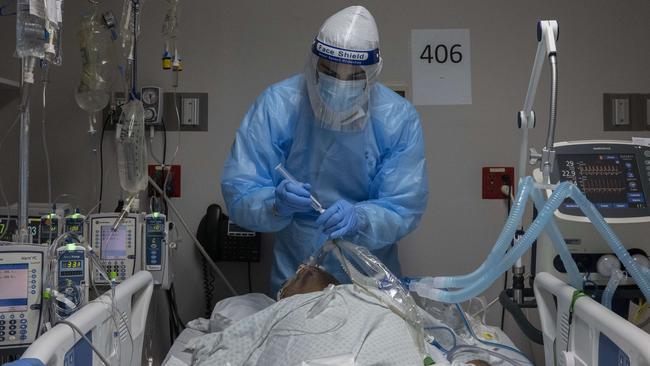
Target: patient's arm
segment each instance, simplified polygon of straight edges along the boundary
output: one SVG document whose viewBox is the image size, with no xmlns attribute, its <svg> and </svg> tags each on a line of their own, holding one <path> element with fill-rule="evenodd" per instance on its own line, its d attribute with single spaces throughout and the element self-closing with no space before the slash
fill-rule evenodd
<svg viewBox="0 0 650 366">
<path fill-rule="evenodd" d="M 297 294 L 303 294 L 313 292 L 321 291 L 331 284 L 338 285 L 339 283 L 334 277 L 324 270 L 316 266 L 306 265 L 300 267 L 295 276 L 288 280 L 282 289 L 280 295 L 280 300 Z"/>
</svg>

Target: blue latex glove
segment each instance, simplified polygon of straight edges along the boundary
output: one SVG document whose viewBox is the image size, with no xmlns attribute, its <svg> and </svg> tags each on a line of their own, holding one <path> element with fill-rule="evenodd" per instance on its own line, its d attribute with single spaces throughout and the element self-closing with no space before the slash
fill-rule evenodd
<svg viewBox="0 0 650 366">
<path fill-rule="evenodd" d="M 319 227 L 321 231 L 331 239 L 338 238 L 345 236 L 356 234 L 358 227 L 358 217 L 354 205 L 344 200 L 339 200 L 331 206 L 317 219 L 316 223 Z"/>
<path fill-rule="evenodd" d="M 309 212 L 313 210 L 310 197 L 310 184 L 295 183 L 286 179 L 285 179 L 275 188 L 275 209 L 280 216 L 288 216 L 298 212 Z"/>
</svg>

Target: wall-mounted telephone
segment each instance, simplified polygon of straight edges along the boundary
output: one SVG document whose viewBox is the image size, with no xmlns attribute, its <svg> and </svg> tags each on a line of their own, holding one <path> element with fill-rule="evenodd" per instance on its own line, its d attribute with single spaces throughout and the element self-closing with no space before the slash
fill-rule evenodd
<svg viewBox="0 0 650 366">
<path fill-rule="evenodd" d="M 223 213 L 221 208 L 218 204 L 213 204 L 208 207 L 205 215 L 202 219 L 197 230 L 197 238 L 201 243 L 214 261 L 249 262 L 260 262 L 260 257 L 261 238 L 259 233 L 245 229 L 230 221 L 228 216 Z"/>
<path fill-rule="evenodd" d="M 197 230 L 196 237 L 203 246 L 208 254 L 215 262 L 220 261 L 248 262 L 249 286 L 249 293 L 251 290 L 250 262 L 260 262 L 260 257 L 261 237 L 259 233 L 247 230 L 230 221 L 228 216 L 223 213 L 221 207 L 216 204 L 212 204 L 207 208 L 205 216 L 201 220 Z M 208 269 L 207 263 L 204 258 L 202 262 L 203 281 L 205 296 L 205 316 L 209 318 L 212 311 L 212 299 L 214 288 L 215 277 L 211 270 Z"/>
</svg>

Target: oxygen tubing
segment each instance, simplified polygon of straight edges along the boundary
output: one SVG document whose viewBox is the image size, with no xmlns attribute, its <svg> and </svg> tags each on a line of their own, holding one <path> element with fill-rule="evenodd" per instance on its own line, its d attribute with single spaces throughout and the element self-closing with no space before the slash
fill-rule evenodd
<svg viewBox="0 0 650 366">
<path fill-rule="evenodd" d="M 583 287 L 583 280 L 576 263 L 570 253 L 562 235 L 553 216 L 549 221 L 548 226 L 546 229 L 546 233 L 549 237 L 561 259 L 567 272 L 570 284 L 575 288 L 581 290 Z M 541 192 L 538 190 L 533 190 L 531 197 L 532 197 L 538 210 L 544 206 L 544 199 Z"/>
<path fill-rule="evenodd" d="M 484 291 L 505 271 L 513 265 L 515 261 L 523 255 L 545 228 L 555 211 L 566 197 L 570 188 L 570 182 L 561 183 L 540 211 L 538 217 L 531 225 L 526 233 L 516 244 L 503 258 L 498 265 L 488 269 L 484 275 L 474 283 L 464 288 L 454 291 L 446 291 L 428 286 L 426 282 L 418 281 L 410 284 L 410 290 L 418 293 L 418 295 L 437 301 L 449 303 L 458 303 L 466 301 L 473 297 L 477 296 Z"/>
<path fill-rule="evenodd" d="M 621 270 L 615 270 L 612 274 L 602 295 L 601 304 L 607 308 L 611 310 L 612 308 L 612 302 L 614 294 L 621 281 L 625 276 Z"/>
<path fill-rule="evenodd" d="M 471 285 L 480 279 L 484 274 L 487 268 L 492 268 L 497 264 L 498 259 L 502 259 L 509 246 L 509 242 L 514 235 L 518 222 L 521 222 L 521 218 L 526 206 L 526 198 L 530 196 L 539 210 L 544 204 L 544 200 L 541 193 L 534 188 L 534 183 L 531 177 L 524 177 L 520 183 L 520 188 L 518 193 L 510 215 L 495 245 L 486 260 L 476 270 L 471 273 L 466 275 L 437 277 L 423 279 L 423 284 L 430 285 L 435 288 L 462 288 Z M 582 278 L 577 267 L 570 254 L 555 221 L 551 217 L 550 224 L 546 231 L 566 268 L 571 283 L 575 288 L 582 289 Z"/>
<path fill-rule="evenodd" d="M 637 285 L 644 295 L 646 299 L 650 299 L 650 280 L 638 264 L 634 260 L 613 231 L 608 225 L 605 220 L 595 207 L 577 187 L 571 186 L 571 197 L 577 203 L 584 213 L 589 219 L 596 229 L 607 242 L 610 248 L 625 267 L 627 271 L 635 281 Z"/>
<path fill-rule="evenodd" d="M 521 180 L 518 191 L 509 216 L 502 231 L 487 258 L 476 270 L 469 274 L 456 276 L 427 277 L 422 279 L 422 284 L 426 284 L 436 288 L 462 288 L 470 285 L 479 280 L 483 276 L 485 272 L 494 267 L 504 256 L 510 245 L 511 241 L 522 218 L 525 211 L 527 199 L 534 187 L 534 183 L 532 177 L 526 177 Z"/>
<path fill-rule="evenodd" d="M 578 205 L 604 239 L 635 281 L 646 298 L 650 298 L 650 279 L 642 269 L 636 263 L 601 215 L 576 186 L 567 182 L 563 182 L 558 187 L 540 211 L 539 216 L 531 225 L 528 231 L 512 250 L 507 253 L 496 268 L 491 269 L 477 282 L 465 288 L 450 292 L 428 286 L 429 281 L 410 283 L 410 289 L 422 296 L 438 301 L 453 303 L 463 302 L 485 291 L 499 275 L 509 268 L 529 247 L 553 217 L 554 212 L 566 198 L 572 198 Z M 552 223 L 550 230 L 554 236 L 559 233 L 554 231 Z M 562 246 L 560 242 L 556 240 L 555 245 Z M 576 288 L 582 288 L 580 283 Z"/>
</svg>

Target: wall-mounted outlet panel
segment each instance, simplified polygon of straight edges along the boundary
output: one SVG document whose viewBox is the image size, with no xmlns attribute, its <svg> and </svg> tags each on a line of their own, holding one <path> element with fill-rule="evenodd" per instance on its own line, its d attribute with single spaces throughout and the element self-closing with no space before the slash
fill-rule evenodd
<svg viewBox="0 0 650 366">
<path fill-rule="evenodd" d="M 167 131 L 203 131 L 208 131 L 208 93 L 179 92 L 175 93 L 167 92 L 163 92 L 162 115 L 163 120 Z M 116 123 L 121 113 L 121 105 L 125 103 L 124 93 L 115 93 L 115 99 L 117 107 L 116 115 L 113 119 Z M 102 121 L 106 120 L 110 111 L 110 105 L 104 109 Z M 183 104 L 188 101 L 192 101 L 193 108 L 190 110 Z M 162 122 L 161 124 L 151 125 L 158 131 L 163 130 Z M 115 128 L 114 123 L 109 123 L 106 128 L 113 131 Z M 185 119 L 186 112 L 191 112 L 189 119 Z M 101 124 L 96 129 L 101 129 Z"/>
<path fill-rule="evenodd" d="M 168 197 L 179 198 L 181 195 L 181 165 L 166 165 L 164 168 L 160 165 L 148 165 L 148 174 L 156 183 L 159 187 L 165 191 Z M 149 189 L 149 196 L 158 196 L 158 194 L 150 184 Z"/>
<path fill-rule="evenodd" d="M 507 199 L 508 197 L 502 190 L 502 186 L 511 186 L 511 188 L 514 192 L 514 167 L 482 167 L 482 199 Z"/>
<path fill-rule="evenodd" d="M 200 103 L 199 98 L 186 97 L 188 98 L 182 98 L 182 110 L 181 125 L 186 126 L 198 126 L 200 123 Z"/>
<path fill-rule="evenodd" d="M 648 103 L 648 94 L 628 93 L 630 94 L 603 94 L 603 127 L 604 131 L 636 131 L 649 129 Z"/>
<path fill-rule="evenodd" d="M 612 114 L 610 117 L 610 123 L 616 126 L 628 126 L 631 124 L 630 113 L 630 98 L 615 98 L 611 100 L 612 104 Z"/>
</svg>

